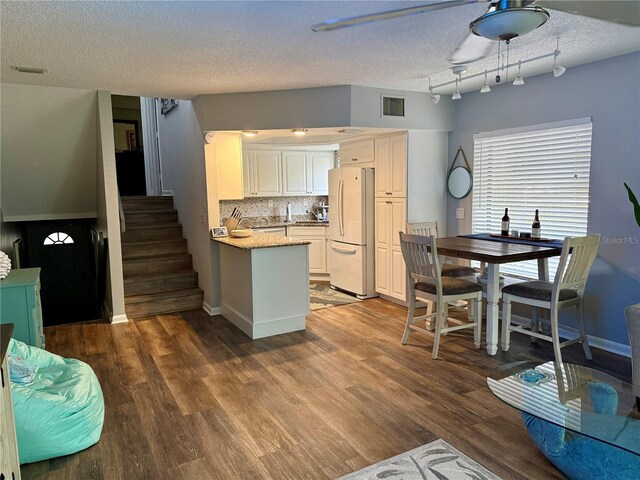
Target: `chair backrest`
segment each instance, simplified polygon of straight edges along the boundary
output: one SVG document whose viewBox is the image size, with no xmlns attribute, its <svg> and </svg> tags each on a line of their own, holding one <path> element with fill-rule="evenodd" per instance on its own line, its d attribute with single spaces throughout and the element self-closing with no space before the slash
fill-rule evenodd
<svg viewBox="0 0 640 480">
<path fill-rule="evenodd" d="M 438 221 L 433 221 L 431 222 L 425 222 L 407 223 L 407 233 L 415 235 L 429 236 L 433 236 L 438 237 Z"/>
<path fill-rule="evenodd" d="M 439 292 L 440 288 L 440 264 L 437 256 L 436 237 L 410 234 L 400 232 L 400 237 L 401 249 L 407 270 L 412 280 L 431 282 L 435 282 Z"/>
<path fill-rule="evenodd" d="M 560 289 L 571 288 L 577 288 L 579 295 L 583 293 L 591 267 L 595 259 L 600 241 L 600 234 L 582 237 L 565 237 L 562 252 L 554 283 L 554 290 L 555 298 L 558 298 Z"/>
</svg>

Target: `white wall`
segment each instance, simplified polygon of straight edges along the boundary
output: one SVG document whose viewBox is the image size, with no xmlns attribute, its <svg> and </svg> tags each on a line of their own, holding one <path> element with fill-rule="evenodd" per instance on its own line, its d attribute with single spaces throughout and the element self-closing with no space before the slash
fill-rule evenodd
<svg viewBox="0 0 640 480">
<path fill-rule="evenodd" d="M 193 267 L 198 273 L 200 287 L 204 292 L 204 303 L 216 308 L 219 304 L 219 282 L 213 276 L 218 270 L 212 266 L 217 260 L 217 252 L 212 245 L 209 235 L 209 213 L 207 187 L 207 172 L 205 161 L 203 130 L 200 126 L 192 102 L 180 100 L 179 105 L 166 115 L 158 115 L 159 140 L 163 179 L 163 189 L 173 191 L 174 205 L 179 214 L 179 220 L 182 225 L 184 237 L 188 239 L 188 249 L 193 258 Z M 212 215 L 216 217 L 218 213 L 216 192 L 212 192 L 211 196 L 215 201 L 216 207 Z"/>
<path fill-rule="evenodd" d="M 586 294 L 587 324 L 588 333 L 607 340 L 628 345 L 629 341 L 623 311 L 626 306 L 640 301 L 640 229 L 634 220 L 632 208 L 623 185 L 626 181 L 638 195 L 640 191 L 640 90 L 638 82 L 640 75 L 640 52 L 567 69 L 563 77 L 554 78 L 551 73 L 525 79 L 526 85 L 518 87 L 511 85 L 493 87 L 489 94 L 467 93 L 455 104 L 454 131 L 450 134 L 449 151 L 454 153 L 460 144 L 473 163 L 473 133 L 530 125 L 590 116 L 593 124 L 588 233 L 601 233 L 603 238 L 595 265 L 592 270 Z M 459 202 L 448 196 L 447 215 L 447 234 L 452 235 L 471 232 L 471 195 Z M 456 207 L 465 207 L 466 219 L 455 220 Z"/>
<path fill-rule="evenodd" d="M 111 96 L 109 92 L 98 91 L 98 114 L 96 119 L 97 129 L 97 173 L 96 186 L 97 208 L 96 229 L 107 241 L 108 248 L 106 274 L 106 286 L 105 299 L 109 312 L 110 320 L 115 323 L 128 321 L 125 311 L 122 257 L 120 230 L 119 201 L 116 172 Z"/>
<path fill-rule="evenodd" d="M 2 84 L 0 90 L 2 126 L 2 142 L 1 146 L 2 168 L 1 192 L 4 221 L 15 221 L 81 218 L 91 218 L 96 216 L 96 163 L 97 141 L 96 125 L 97 105 L 96 92 L 92 90 L 6 84 Z"/>
</svg>

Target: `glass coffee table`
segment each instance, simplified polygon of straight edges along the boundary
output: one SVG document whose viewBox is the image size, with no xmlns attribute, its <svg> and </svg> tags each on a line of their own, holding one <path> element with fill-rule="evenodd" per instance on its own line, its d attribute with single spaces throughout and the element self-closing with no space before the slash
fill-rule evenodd
<svg viewBox="0 0 640 480">
<path fill-rule="evenodd" d="M 506 403 L 524 412 L 557 426 L 627 451 L 640 456 L 640 417 L 636 405 L 636 398 L 632 389 L 632 385 L 595 369 L 566 363 L 560 364 L 549 362 L 542 364 L 531 362 L 520 362 L 504 366 L 487 378 L 488 386 L 497 397 Z"/>
</svg>

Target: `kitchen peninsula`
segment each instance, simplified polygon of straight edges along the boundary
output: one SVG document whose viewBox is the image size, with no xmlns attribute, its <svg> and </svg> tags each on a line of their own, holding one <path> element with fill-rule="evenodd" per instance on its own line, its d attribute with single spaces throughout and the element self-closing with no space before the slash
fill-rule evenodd
<svg viewBox="0 0 640 480">
<path fill-rule="evenodd" d="M 251 338 L 256 339 L 305 329 L 306 316 L 309 311 L 309 274 L 308 241 L 259 232 L 254 232 L 252 236 L 246 238 L 220 237 L 212 239 L 219 244 L 219 253 L 221 288 L 221 314 Z"/>
</svg>

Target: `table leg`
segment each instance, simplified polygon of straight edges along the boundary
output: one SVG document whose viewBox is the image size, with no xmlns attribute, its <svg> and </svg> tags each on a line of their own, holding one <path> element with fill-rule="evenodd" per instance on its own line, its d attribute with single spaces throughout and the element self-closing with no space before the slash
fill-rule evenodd
<svg viewBox="0 0 640 480">
<path fill-rule="evenodd" d="M 538 272 L 539 280 L 548 281 L 549 281 L 549 279 L 548 258 L 540 258 L 542 259 L 538 259 Z"/>
<path fill-rule="evenodd" d="M 499 264 L 488 263 L 487 301 L 486 328 L 487 354 L 494 356 L 497 352 L 499 325 L 498 327 L 499 307 L 500 296 L 499 275 Z"/>
<path fill-rule="evenodd" d="M 538 272 L 539 280 L 545 281 L 549 281 L 549 277 L 548 258 L 538 259 Z M 542 330 L 544 334 L 550 335 L 550 325 L 546 323 L 542 323 Z M 536 313 L 535 322 L 532 322 L 532 328 L 534 327 L 533 323 L 535 323 L 535 327 L 537 328 L 539 323 L 538 320 L 538 313 Z M 535 337 L 531 337 L 534 341 Z"/>
</svg>

